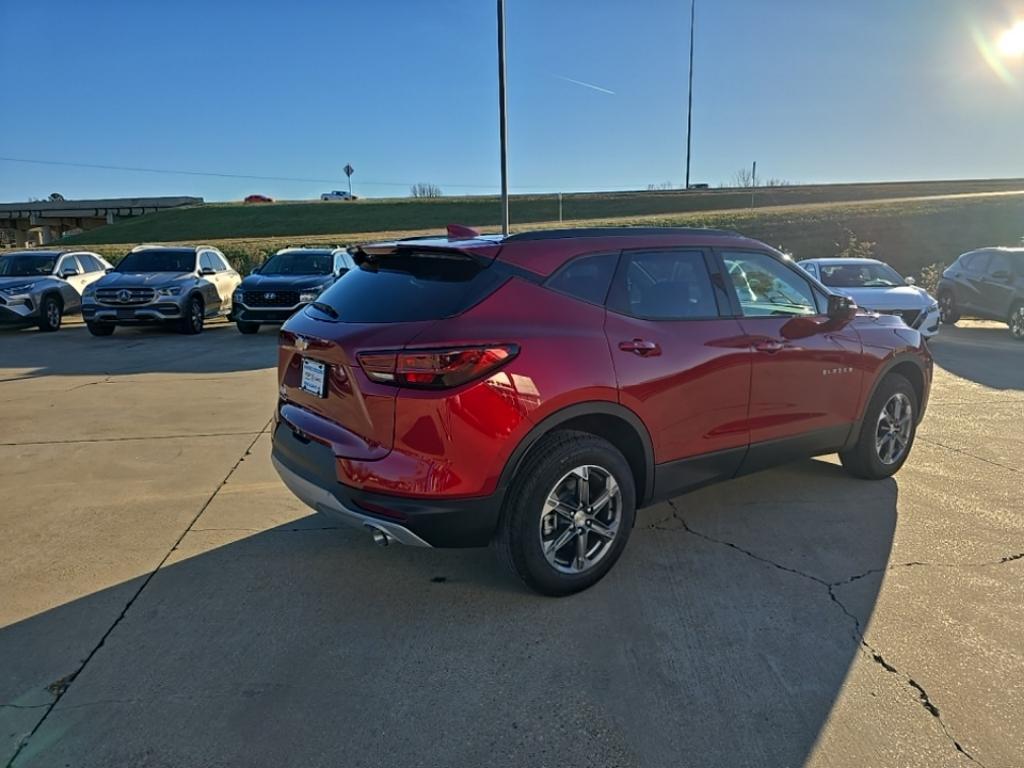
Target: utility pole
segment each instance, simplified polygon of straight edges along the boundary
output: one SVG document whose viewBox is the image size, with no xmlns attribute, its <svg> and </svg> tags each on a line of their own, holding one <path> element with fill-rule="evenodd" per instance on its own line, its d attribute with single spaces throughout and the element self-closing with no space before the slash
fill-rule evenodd
<svg viewBox="0 0 1024 768">
<path fill-rule="evenodd" d="M 753 208 L 754 206 L 754 201 L 755 189 L 757 185 L 757 161 L 755 160 L 752 165 L 751 184 L 751 203 L 750 207 Z"/>
<path fill-rule="evenodd" d="M 500 144 L 501 182 L 502 234 L 506 236 L 509 234 L 509 210 L 507 169 L 507 129 L 506 106 L 506 77 L 505 54 L 505 0 L 497 0 L 498 69 L 499 91 L 499 122 Z"/>
<path fill-rule="evenodd" d="M 689 54 L 688 81 L 688 97 L 687 120 L 686 149 L 685 189 L 690 189 L 691 149 L 692 119 L 692 108 L 694 45 L 695 0 L 691 0 L 690 29 Z"/>
</svg>

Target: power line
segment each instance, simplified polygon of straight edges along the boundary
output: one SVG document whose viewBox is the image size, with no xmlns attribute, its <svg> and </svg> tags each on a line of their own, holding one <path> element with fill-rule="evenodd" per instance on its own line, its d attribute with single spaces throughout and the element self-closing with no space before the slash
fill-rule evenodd
<svg viewBox="0 0 1024 768">
<path fill-rule="evenodd" d="M 253 175 L 219 172 L 152 168 L 63 161 L 5 157 L 0 157 L 0 161 L 19 163 L 92 169 L 146 173 L 254 180 L 328 184 L 340 183 L 340 179 L 311 178 L 279 176 Z M 440 182 L 443 186 L 455 188 L 494 189 L 495 184 L 465 184 Z M 411 182 L 365 181 L 360 184 L 372 186 L 410 186 Z"/>
</svg>

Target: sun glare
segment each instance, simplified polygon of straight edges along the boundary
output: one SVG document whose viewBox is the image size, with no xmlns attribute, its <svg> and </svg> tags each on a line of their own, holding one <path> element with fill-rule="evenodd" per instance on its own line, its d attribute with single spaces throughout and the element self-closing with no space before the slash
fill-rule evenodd
<svg viewBox="0 0 1024 768">
<path fill-rule="evenodd" d="M 998 49 L 1001 54 L 1008 57 L 1024 57 L 1024 19 L 1016 23 L 999 37 L 997 44 Z"/>
</svg>

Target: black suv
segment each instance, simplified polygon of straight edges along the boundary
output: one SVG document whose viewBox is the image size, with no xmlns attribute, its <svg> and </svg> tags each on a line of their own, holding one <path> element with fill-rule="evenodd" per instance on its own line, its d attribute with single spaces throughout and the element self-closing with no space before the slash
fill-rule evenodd
<svg viewBox="0 0 1024 768">
<path fill-rule="evenodd" d="M 943 274 L 938 286 L 937 297 L 943 323 L 954 324 L 964 315 L 1007 323 L 1013 338 L 1024 341 L 1024 248 L 985 248 L 962 254 Z"/>
<path fill-rule="evenodd" d="M 355 265 L 351 256 L 343 248 L 329 247 L 287 247 L 278 251 L 243 280 L 233 296 L 233 311 L 230 318 L 236 322 L 239 331 L 244 334 L 257 333 L 261 324 L 281 324 L 299 309 L 313 301 L 328 287 Z"/>
</svg>

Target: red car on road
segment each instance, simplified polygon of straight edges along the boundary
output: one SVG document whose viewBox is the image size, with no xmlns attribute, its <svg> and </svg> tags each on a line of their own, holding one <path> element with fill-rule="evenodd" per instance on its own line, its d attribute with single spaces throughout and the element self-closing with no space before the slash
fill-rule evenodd
<svg viewBox="0 0 1024 768">
<path fill-rule="evenodd" d="M 248 195 L 244 200 L 244 203 L 248 204 L 257 203 L 271 203 L 275 201 L 271 197 L 259 194 Z"/>
<path fill-rule="evenodd" d="M 802 457 L 837 452 L 852 475 L 874 479 L 889 477 L 906 461 L 929 396 L 933 363 L 922 337 L 895 316 L 859 313 L 852 300 L 833 294 L 776 249 L 730 232 L 679 228 L 558 230 L 482 238 L 459 227 L 448 236 L 364 245 L 353 254 L 358 266 L 283 326 L 279 352 L 279 397 L 273 441 L 273 461 L 288 487 L 311 507 L 369 529 L 378 542 L 461 547 L 495 543 L 518 575 L 538 592 L 563 595 L 591 586 L 611 568 L 627 544 L 636 509 L 700 486 Z"/>
</svg>

